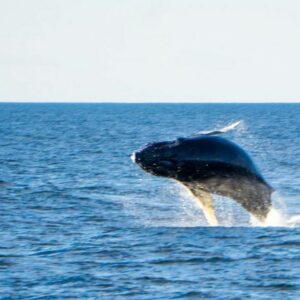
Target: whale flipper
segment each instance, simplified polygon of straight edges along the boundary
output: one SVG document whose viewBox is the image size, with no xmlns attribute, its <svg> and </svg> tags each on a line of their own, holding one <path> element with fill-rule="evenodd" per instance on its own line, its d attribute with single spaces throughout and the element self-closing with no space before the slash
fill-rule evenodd
<svg viewBox="0 0 300 300">
<path fill-rule="evenodd" d="M 194 195 L 198 202 L 200 204 L 204 214 L 210 226 L 216 226 L 218 225 L 218 221 L 216 215 L 214 207 L 213 199 L 210 193 L 207 192 L 203 190 L 194 189 L 190 189 L 193 195 Z"/>
<path fill-rule="evenodd" d="M 194 134 L 197 135 L 215 135 L 222 134 L 233 130 L 238 127 L 237 126 L 241 124 L 242 121 L 240 120 L 238 121 L 237 121 L 224 127 L 224 128 L 218 130 L 206 131 L 200 131 Z"/>
</svg>

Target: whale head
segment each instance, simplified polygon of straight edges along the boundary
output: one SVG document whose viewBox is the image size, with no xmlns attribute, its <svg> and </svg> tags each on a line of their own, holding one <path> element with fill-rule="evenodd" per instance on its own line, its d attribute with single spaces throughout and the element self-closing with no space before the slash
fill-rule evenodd
<svg viewBox="0 0 300 300">
<path fill-rule="evenodd" d="M 201 152 L 201 146 L 197 140 L 188 138 L 179 138 L 173 141 L 170 141 L 151 143 L 139 150 L 134 152 L 131 157 L 133 161 L 139 165 L 145 171 L 153 175 L 171 178 L 183 181 L 193 177 L 196 175 L 195 165 L 197 161 L 201 160 L 202 153 Z"/>
</svg>

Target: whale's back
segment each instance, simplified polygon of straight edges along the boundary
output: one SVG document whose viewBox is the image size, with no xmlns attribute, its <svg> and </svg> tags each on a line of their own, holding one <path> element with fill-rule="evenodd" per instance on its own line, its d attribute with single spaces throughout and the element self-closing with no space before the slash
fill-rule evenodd
<svg viewBox="0 0 300 300">
<path fill-rule="evenodd" d="M 262 177 L 258 169 L 249 155 L 241 147 L 234 143 L 224 138 L 217 136 L 210 136 L 204 135 L 197 137 L 184 139 L 181 146 L 183 148 L 181 152 L 186 156 L 181 158 L 186 161 L 195 161 L 213 163 L 223 163 L 227 165 L 230 165 L 245 169 L 250 173 L 254 174 L 259 177 Z"/>
</svg>

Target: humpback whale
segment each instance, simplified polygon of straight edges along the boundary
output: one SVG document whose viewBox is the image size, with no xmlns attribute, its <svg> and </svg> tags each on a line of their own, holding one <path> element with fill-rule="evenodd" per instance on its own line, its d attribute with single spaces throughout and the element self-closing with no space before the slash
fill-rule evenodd
<svg viewBox="0 0 300 300">
<path fill-rule="evenodd" d="M 266 181 L 261 174 L 251 158 L 239 145 L 220 135 L 236 128 L 240 124 L 240 120 L 219 130 L 198 132 L 191 136 L 170 141 L 156 142 L 148 144 L 132 154 L 132 160 L 140 166 L 145 171 L 153 175 L 171 178 L 176 180 L 189 189 L 199 202 L 206 218 L 210 225 L 219 225 L 215 212 L 212 194 L 219 195 L 230 198 L 236 201 L 246 210 L 260 221 L 264 222 L 271 208 L 271 196 L 273 189 Z"/>
</svg>

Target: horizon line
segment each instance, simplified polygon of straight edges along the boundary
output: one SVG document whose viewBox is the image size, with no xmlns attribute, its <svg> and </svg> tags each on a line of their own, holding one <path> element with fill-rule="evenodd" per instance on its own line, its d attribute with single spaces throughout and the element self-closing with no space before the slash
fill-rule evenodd
<svg viewBox="0 0 300 300">
<path fill-rule="evenodd" d="M 84 101 L 63 101 L 65 100 L 59 101 L 52 100 L 42 101 L 18 100 L 10 101 L 1 101 L 0 99 L 0 104 L 300 104 L 300 101 L 286 101 L 282 102 L 276 101 L 234 101 L 230 102 L 216 101 L 198 102 L 192 101 L 146 101 L 142 102 L 138 101 L 90 101 L 92 100 Z"/>
</svg>

